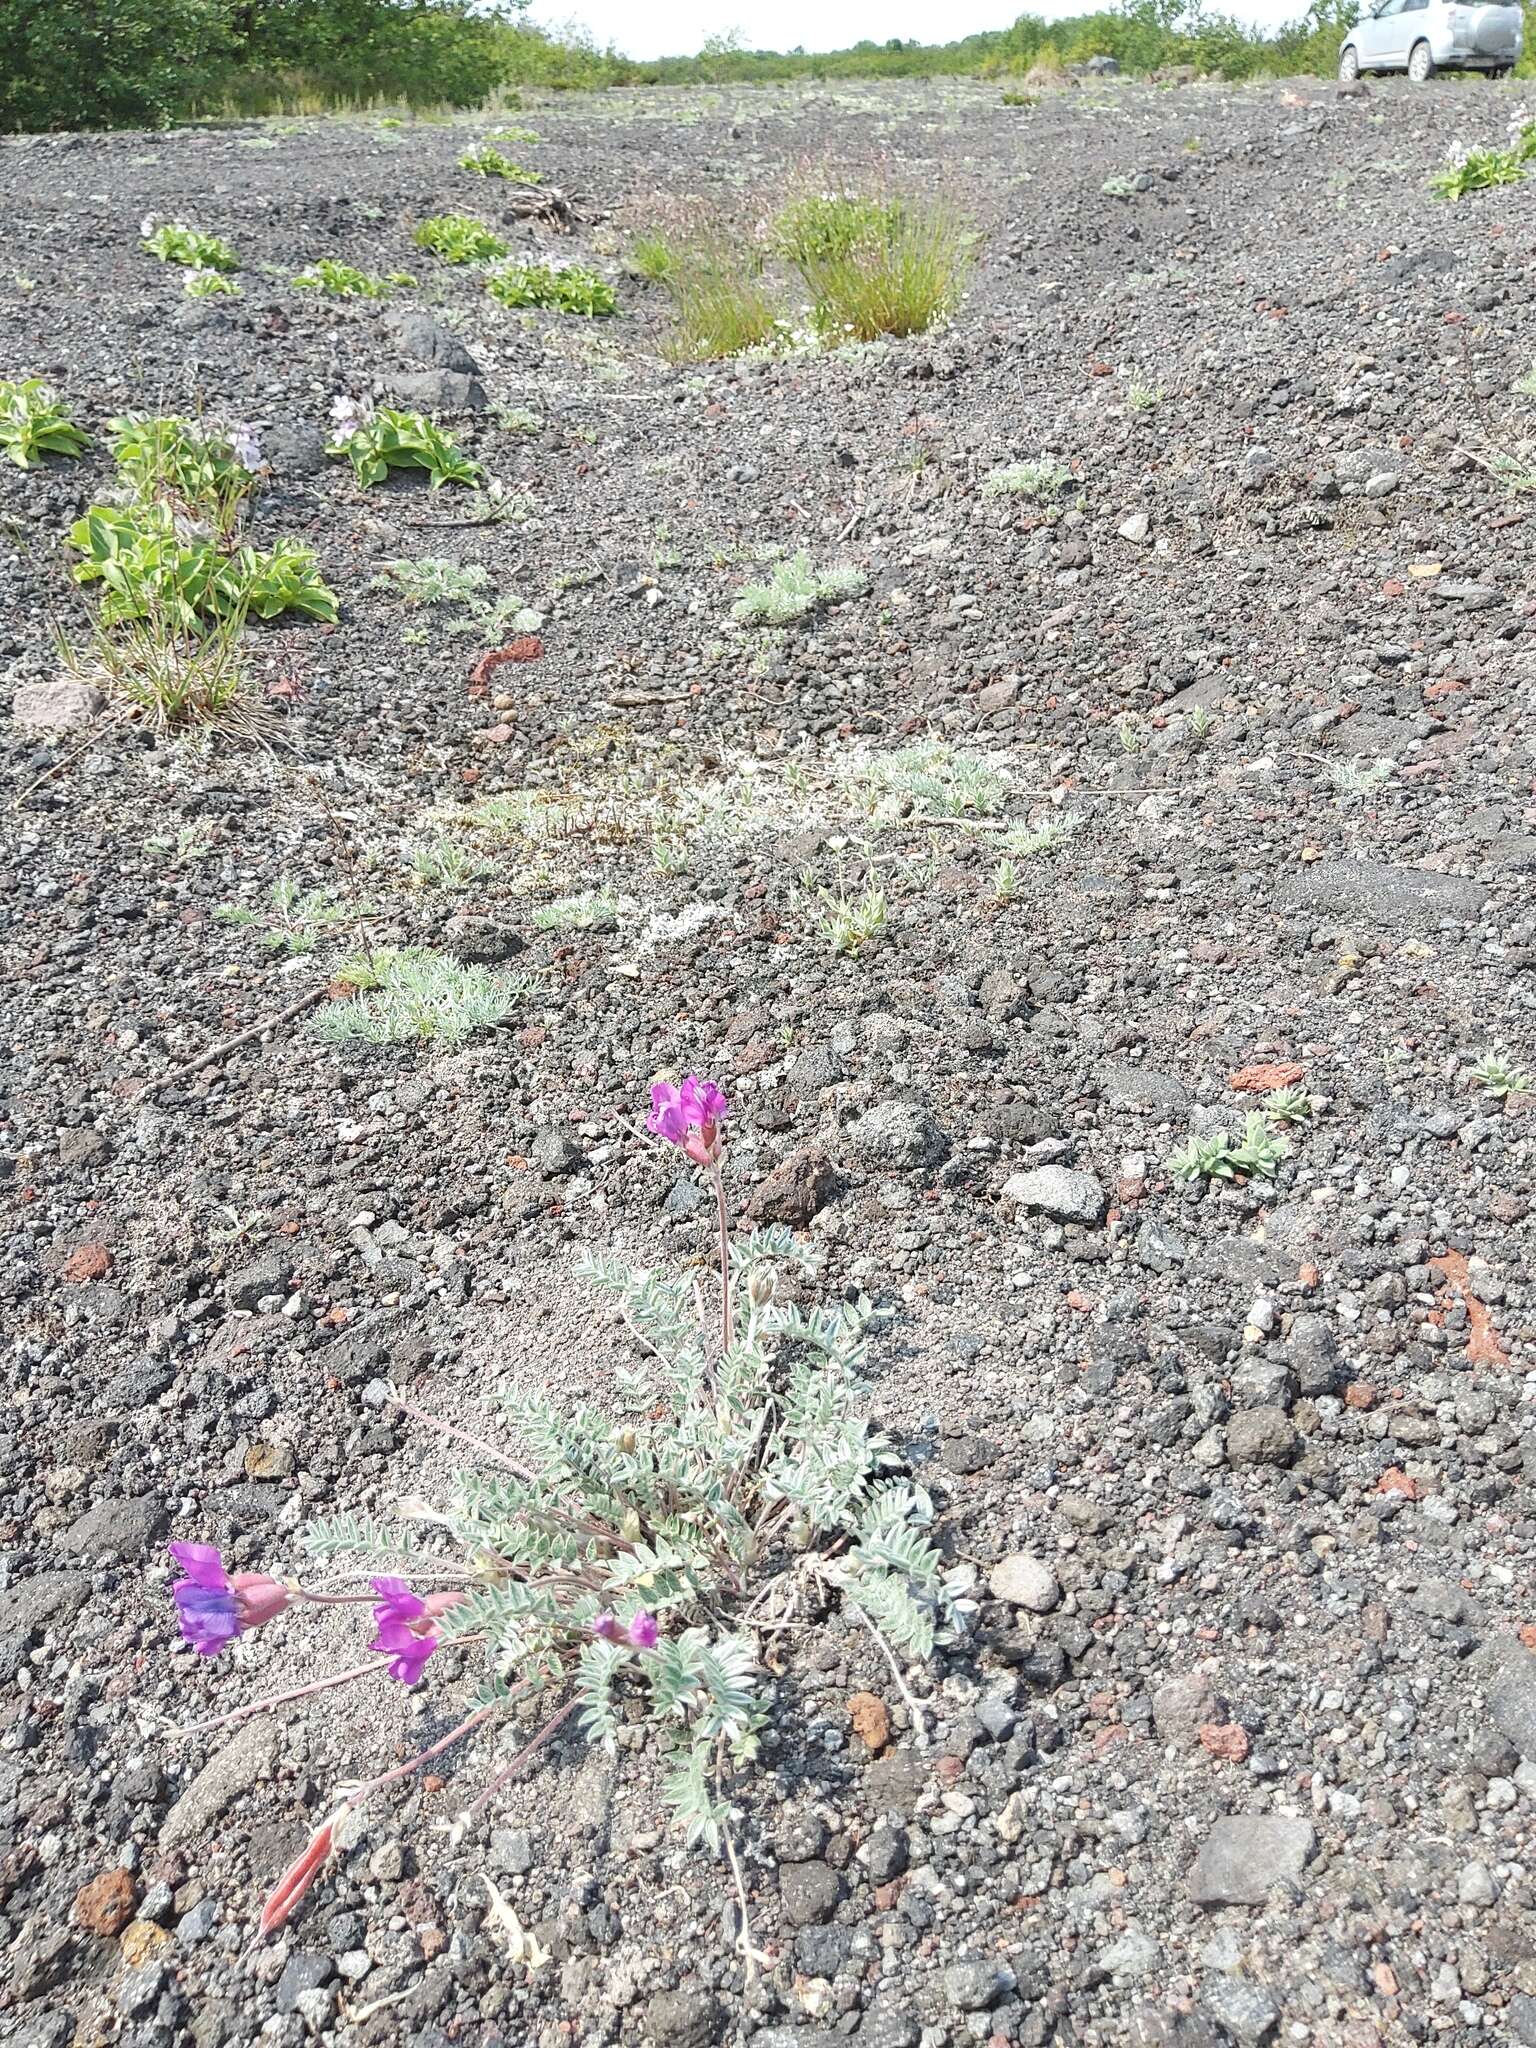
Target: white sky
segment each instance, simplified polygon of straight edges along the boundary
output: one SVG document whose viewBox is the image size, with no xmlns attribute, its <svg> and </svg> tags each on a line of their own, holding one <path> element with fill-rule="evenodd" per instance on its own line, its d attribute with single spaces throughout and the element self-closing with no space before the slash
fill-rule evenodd
<svg viewBox="0 0 1536 2048">
<path fill-rule="evenodd" d="M 930 0 L 535 0 L 528 17 L 534 24 L 551 29 L 573 22 L 587 29 L 600 45 L 612 45 L 634 58 L 695 53 L 707 35 L 737 28 L 749 48 L 826 50 L 846 47 L 866 37 L 881 41 L 897 36 L 930 42 L 951 41 L 977 31 L 1007 27 L 1023 10 L 1049 17 L 1090 12 L 1098 0 L 955 0 L 941 9 Z M 1229 11 L 1242 19 L 1274 25 L 1304 13 L 1306 0 L 1230 0 L 1217 11 Z"/>
</svg>

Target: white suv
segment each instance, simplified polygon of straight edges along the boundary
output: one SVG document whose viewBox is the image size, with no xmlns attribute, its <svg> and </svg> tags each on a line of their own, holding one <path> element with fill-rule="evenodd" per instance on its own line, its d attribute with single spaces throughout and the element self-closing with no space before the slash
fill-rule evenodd
<svg viewBox="0 0 1536 2048">
<path fill-rule="evenodd" d="M 1504 76 L 1519 60 L 1523 46 L 1522 8 L 1515 4 L 1456 4 L 1456 0 L 1377 0 L 1344 39 L 1340 54 L 1339 76 L 1350 81 L 1367 71 L 1405 71 L 1412 82 L 1425 83 L 1440 69 L 1481 70 L 1496 78 Z"/>
</svg>

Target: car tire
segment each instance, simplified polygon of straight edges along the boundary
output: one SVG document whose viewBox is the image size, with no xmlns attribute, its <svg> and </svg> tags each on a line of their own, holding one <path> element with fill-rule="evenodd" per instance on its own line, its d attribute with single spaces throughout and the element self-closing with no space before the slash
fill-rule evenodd
<svg viewBox="0 0 1536 2048">
<path fill-rule="evenodd" d="M 1358 54 L 1353 45 L 1347 45 L 1341 52 L 1338 69 L 1338 77 L 1341 82 L 1352 83 L 1359 79 L 1360 73 L 1360 64 Z"/>
<path fill-rule="evenodd" d="M 1409 56 L 1407 74 L 1409 82 L 1419 85 L 1426 84 L 1436 76 L 1436 67 L 1429 44 L 1422 40 L 1414 44 Z"/>
</svg>

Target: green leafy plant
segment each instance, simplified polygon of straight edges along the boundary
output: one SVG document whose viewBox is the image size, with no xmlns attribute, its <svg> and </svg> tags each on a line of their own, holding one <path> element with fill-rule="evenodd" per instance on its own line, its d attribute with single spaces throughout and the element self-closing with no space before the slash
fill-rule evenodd
<svg viewBox="0 0 1536 2048">
<path fill-rule="evenodd" d="M 884 935 L 889 922 L 889 909 L 885 890 L 872 886 L 855 898 L 840 890 L 821 890 L 816 893 L 821 910 L 817 929 L 836 955 L 855 956 L 874 940 Z"/>
<path fill-rule="evenodd" d="M 142 240 L 141 247 L 164 262 L 196 270 L 229 273 L 240 270 L 241 264 L 233 248 L 220 237 L 177 223 L 162 223 Z"/>
<path fill-rule="evenodd" d="M 842 772 L 877 826 L 893 824 L 912 817 L 959 819 L 969 816 L 991 816 L 1001 809 L 1008 787 L 996 768 L 976 755 L 937 741 L 931 741 L 851 760 Z"/>
<path fill-rule="evenodd" d="M 1518 1067 L 1498 1052 L 1490 1050 L 1482 1055 L 1471 1071 L 1472 1079 L 1491 1096 L 1500 1100 L 1512 1094 L 1536 1095 L 1536 1077 Z"/>
<path fill-rule="evenodd" d="M 984 496 L 1021 495 L 1038 498 L 1053 497 L 1072 480 L 1072 472 L 1069 466 L 1053 458 L 1043 456 L 1037 461 L 1021 461 L 994 467 L 982 480 L 981 489 Z"/>
<path fill-rule="evenodd" d="M 1525 158 L 1519 149 L 1501 149 L 1490 147 L 1478 147 L 1467 150 L 1429 180 L 1431 191 L 1439 198 L 1454 202 L 1479 191 L 1516 183 L 1523 179 Z"/>
<path fill-rule="evenodd" d="M 448 263 L 456 265 L 486 263 L 507 256 L 509 245 L 483 222 L 470 216 L 459 214 L 446 214 L 423 219 L 413 231 L 413 241 Z"/>
<path fill-rule="evenodd" d="M 733 605 L 732 616 L 741 623 L 766 626 L 783 625 L 821 607 L 833 605 L 866 593 L 869 581 L 859 570 L 843 567 L 820 571 L 814 568 L 804 551 L 776 565 L 766 583 L 742 586 Z"/>
<path fill-rule="evenodd" d="M 109 626 L 136 619 L 162 619 L 177 630 L 188 631 L 211 619 L 252 616 L 267 620 L 288 611 L 330 623 L 337 619 L 336 597 L 320 578 L 313 549 L 289 537 L 264 550 L 249 546 L 225 554 L 212 539 L 187 528 L 164 501 L 152 500 L 126 506 L 92 506 L 70 531 L 69 545 L 85 558 L 73 570 L 77 582 L 103 584 L 102 621 Z"/>
<path fill-rule="evenodd" d="M 1264 1096 L 1263 1111 L 1271 1122 L 1282 1127 L 1302 1125 L 1310 1121 L 1314 1113 L 1312 1098 L 1299 1087 L 1288 1086 L 1273 1090 Z"/>
<path fill-rule="evenodd" d="M 175 416 L 128 413 L 108 421 L 108 441 L 120 478 L 137 496 L 150 500 L 168 498 L 188 513 L 211 524 L 219 535 L 233 531 L 256 481 L 254 470 L 237 450 L 236 435 L 209 423 Z M 240 444 L 251 463 L 259 461 L 259 453 L 247 431 L 240 431 Z"/>
<path fill-rule="evenodd" d="M 406 848 L 406 864 L 416 886 L 458 891 L 467 888 L 490 872 L 492 866 L 459 841 L 446 834 L 440 834 L 431 839 L 412 844 Z"/>
<path fill-rule="evenodd" d="M 560 898 L 536 907 L 533 912 L 533 922 L 537 928 L 545 930 L 612 930 L 627 905 L 624 900 L 606 891 L 590 891 L 578 895 Z"/>
<path fill-rule="evenodd" d="M 327 451 L 331 457 L 348 459 L 359 482 L 366 487 L 382 480 L 392 468 L 421 469 L 427 472 L 434 490 L 446 483 L 472 485 L 482 474 L 481 466 L 463 454 L 448 435 L 422 415 L 382 407 L 332 441 Z"/>
<path fill-rule="evenodd" d="M 198 299 L 243 296 L 243 288 L 231 277 L 214 269 L 198 269 L 190 271 L 184 280 L 183 291 L 187 297 Z"/>
<path fill-rule="evenodd" d="M 543 266 L 512 265 L 487 273 L 484 288 L 499 303 L 507 308 L 537 307 L 590 317 L 603 317 L 617 313 L 617 297 L 612 287 L 590 270 L 574 267 L 554 269 Z"/>
<path fill-rule="evenodd" d="M 447 1045 L 458 1045 L 473 1032 L 498 1025 L 531 986 L 530 982 L 457 961 L 424 947 L 380 948 L 351 958 L 338 969 L 335 979 L 356 991 L 354 997 L 332 1003 L 317 1015 L 314 1028 L 327 1042 L 389 1044 L 428 1040 Z"/>
<path fill-rule="evenodd" d="M 543 173 L 518 164 L 488 142 L 459 158 L 460 168 L 485 176 L 500 178 L 528 186 L 535 186 L 543 183 Z"/>
<path fill-rule="evenodd" d="M 1179 1181 L 1192 1182 L 1202 1179 L 1230 1181 L 1240 1178 L 1270 1179 L 1290 1149 L 1286 1141 L 1269 1130 L 1261 1113 L 1251 1111 L 1246 1119 L 1244 1135 L 1240 1141 L 1224 1130 L 1204 1137 L 1195 1137 L 1168 1159 L 1168 1169 Z"/>
<path fill-rule="evenodd" d="M 900 232 L 905 210 L 900 202 L 852 193 L 834 194 L 815 192 L 795 198 L 778 213 L 771 227 L 771 242 L 775 252 L 798 268 L 845 258 L 866 241 L 888 239 Z"/>
<path fill-rule="evenodd" d="M 295 289 L 320 291 L 328 297 L 379 300 L 387 297 L 397 288 L 415 287 L 417 280 L 405 272 L 392 272 L 382 277 L 372 275 L 336 259 L 321 257 L 291 279 Z"/>
<path fill-rule="evenodd" d="M 77 458 L 88 444 L 88 436 L 70 420 L 54 389 L 39 377 L 19 380 L 0 380 L 0 447 L 20 468 L 32 467 L 44 453 Z"/>
<path fill-rule="evenodd" d="M 285 874 L 273 882 L 265 908 L 258 910 L 246 905 L 219 905 L 213 914 L 220 923 L 254 930 L 261 944 L 271 951 L 297 956 L 312 954 L 321 939 L 354 924 L 371 913 L 371 906 L 349 904 L 334 891 L 324 887 L 303 891 L 293 877 Z"/>
</svg>

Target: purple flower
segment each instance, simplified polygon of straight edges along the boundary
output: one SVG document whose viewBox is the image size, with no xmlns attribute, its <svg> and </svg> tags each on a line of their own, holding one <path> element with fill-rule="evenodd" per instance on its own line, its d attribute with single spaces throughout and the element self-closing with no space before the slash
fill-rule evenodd
<svg viewBox="0 0 1536 2048">
<path fill-rule="evenodd" d="M 617 1617 L 609 1612 L 601 1612 L 589 1623 L 591 1635 L 602 1641 L 612 1642 L 620 1640 L 622 1629 Z"/>
<path fill-rule="evenodd" d="M 226 1574 L 219 1551 L 210 1545 L 177 1542 L 168 1546 L 172 1559 L 187 1575 L 171 1587 L 183 1637 L 200 1655 L 213 1656 L 237 1635 L 262 1624 L 283 1611 L 289 1600 L 288 1588 L 265 1574 Z"/>
<path fill-rule="evenodd" d="M 652 1107 L 646 1128 L 669 1143 L 680 1147 L 696 1164 L 707 1165 L 717 1163 L 721 1152 L 719 1126 L 730 1112 L 727 1098 L 715 1083 L 690 1075 L 678 1087 L 667 1083 L 656 1083 L 651 1090 Z"/>
<path fill-rule="evenodd" d="M 425 1664 L 437 1647 L 437 1638 L 427 1603 L 413 1593 L 405 1580 L 393 1577 L 375 1577 L 369 1581 L 380 1598 L 373 1611 L 378 1633 L 368 1648 L 389 1658 L 388 1674 L 409 1686 L 419 1679 Z"/>
<path fill-rule="evenodd" d="M 240 421 L 231 428 L 229 438 L 231 450 L 235 457 L 247 471 L 253 472 L 259 468 L 263 459 L 262 445 L 259 436 L 251 425 Z"/>
<path fill-rule="evenodd" d="M 643 1610 L 636 1613 L 629 1622 L 627 1632 L 630 1643 L 638 1649 L 650 1650 L 655 1648 L 659 1639 L 659 1626 L 656 1616 Z"/>
<path fill-rule="evenodd" d="M 347 440 L 372 417 L 372 405 L 365 399 L 360 399 L 349 393 L 341 393 L 333 397 L 330 408 L 330 417 L 334 425 L 336 440 L 340 442 Z"/>
</svg>

